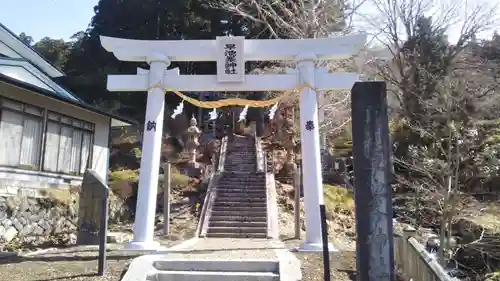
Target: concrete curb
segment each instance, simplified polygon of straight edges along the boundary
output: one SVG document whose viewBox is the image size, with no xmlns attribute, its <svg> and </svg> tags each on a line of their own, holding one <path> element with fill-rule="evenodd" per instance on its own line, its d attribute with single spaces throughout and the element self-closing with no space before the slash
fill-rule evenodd
<svg viewBox="0 0 500 281">
<path fill-rule="evenodd" d="M 197 243 L 200 239 L 201 238 L 195 237 L 173 246 L 167 249 L 166 252 L 174 250 L 182 250 L 187 248 Z"/>
<path fill-rule="evenodd" d="M 267 217 L 267 225 L 268 223 L 267 238 L 270 239 L 279 239 L 279 228 L 277 198 L 277 194 L 274 175 L 270 173 L 266 173 L 266 183 Z"/>
<path fill-rule="evenodd" d="M 279 271 L 280 281 L 298 281 L 302 279 L 301 267 L 301 263 L 299 259 L 292 253 L 287 249 L 276 249 L 275 252 L 279 262 Z"/>
</svg>

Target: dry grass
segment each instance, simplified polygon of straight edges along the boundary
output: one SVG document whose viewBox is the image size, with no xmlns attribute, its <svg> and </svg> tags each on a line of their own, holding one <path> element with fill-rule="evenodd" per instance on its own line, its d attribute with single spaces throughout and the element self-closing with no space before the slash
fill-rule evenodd
<svg viewBox="0 0 500 281">
<path fill-rule="evenodd" d="M 485 213 L 472 217 L 467 217 L 466 219 L 477 225 L 478 225 L 494 233 L 500 233 L 500 219 L 497 214 Z"/>
<path fill-rule="evenodd" d="M 352 191 L 342 187 L 334 185 L 326 184 L 324 186 L 324 196 L 325 206 L 328 210 L 330 212 L 349 214 L 353 214 L 354 210 L 354 201 Z"/>
<path fill-rule="evenodd" d="M 51 201 L 56 204 L 61 205 L 68 206 L 74 203 L 78 195 L 79 189 L 79 187 L 75 186 L 75 187 L 57 189 L 53 188 L 43 189 L 39 191 L 41 195 L 46 197 Z"/>
<path fill-rule="evenodd" d="M 189 183 L 190 179 L 191 178 L 187 176 L 180 173 L 177 169 L 173 168 L 172 169 L 172 184 L 177 186 L 186 187 Z"/>
<path fill-rule="evenodd" d="M 133 170 L 125 169 L 123 170 L 119 170 L 111 172 L 109 179 L 110 182 L 120 180 L 124 180 L 134 182 L 138 180 L 138 170 Z"/>
</svg>

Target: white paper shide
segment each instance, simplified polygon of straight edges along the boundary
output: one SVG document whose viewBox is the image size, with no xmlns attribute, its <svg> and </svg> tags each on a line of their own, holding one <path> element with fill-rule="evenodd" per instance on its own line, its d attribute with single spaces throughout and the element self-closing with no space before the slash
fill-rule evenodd
<svg viewBox="0 0 500 281">
<path fill-rule="evenodd" d="M 244 82 L 245 76 L 244 46 L 244 37 L 232 37 L 225 36 L 216 38 L 217 52 L 217 76 L 218 82 Z"/>
</svg>

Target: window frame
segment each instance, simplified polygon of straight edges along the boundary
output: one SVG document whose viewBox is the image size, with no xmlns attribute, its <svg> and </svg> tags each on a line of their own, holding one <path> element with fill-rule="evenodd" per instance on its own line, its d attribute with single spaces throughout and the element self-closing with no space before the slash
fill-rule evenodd
<svg viewBox="0 0 500 281">
<path fill-rule="evenodd" d="M 24 132 L 24 120 L 25 116 L 39 119 L 41 123 L 38 154 L 38 163 L 36 166 L 22 165 L 18 165 L 14 166 L 10 165 L 4 165 L 0 164 L 0 167 L 14 168 L 29 171 L 43 172 L 61 175 L 66 175 L 82 177 L 84 173 L 81 173 L 82 157 L 83 149 L 80 150 L 80 160 L 78 172 L 72 172 L 68 173 L 55 171 L 49 171 L 44 169 L 47 137 L 47 131 L 49 122 L 50 122 L 60 125 L 59 137 L 61 134 L 62 126 L 65 126 L 91 134 L 90 135 L 89 150 L 89 154 L 85 168 L 92 167 L 93 159 L 93 149 L 95 138 L 95 123 L 66 115 L 46 108 L 2 96 L 0 96 L 0 122 L 1 122 L 4 110 L 20 114 L 23 119 L 23 134 Z M 20 105 L 22 109 L 15 109 L 4 105 L 4 100 Z M 41 111 L 41 115 L 37 115 L 26 111 L 27 106 L 39 109 Z M 49 116 L 51 114 L 58 116 L 58 120 L 50 119 Z M 81 122 L 82 126 L 80 127 L 73 125 L 73 121 L 77 122 Z M 66 123 L 61 120 L 64 118 L 70 119 L 71 124 Z M 82 139 L 81 148 L 83 147 L 83 136 Z M 87 124 L 91 128 L 85 128 Z"/>
<path fill-rule="evenodd" d="M 53 123 L 59 125 L 59 130 L 58 135 L 61 136 L 63 126 L 69 127 L 74 130 L 79 130 L 85 132 L 90 133 L 89 154 L 87 163 L 87 167 L 91 167 L 93 155 L 93 149 L 95 134 L 95 123 L 89 122 L 50 110 L 46 110 L 46 116 L 45 114 L 46 123 L 45 121 L 43 148 L 44 152 L 42 155 L 41 171 L 46 172 L 62 174 L 67 175 L 78 176 L 82 176 L 81 169 L 82 155 L 83 149 L 80 150 L 80 160 L 78 172 L 74 172 L 66 173 L 55 171 L 49 171 L 44 169 L 44 158 L 46 146 L 47 131 L 49 123 Z M 72 121 L 82 122 L 83 125 L 80 127 L 60 121 L 64 118 L 66 118 Z M 50 119 L 49 114 L 57 115 L 59 118 L 59 120 Z M 89 129 L 85 128 L 85 125 L 89 125 L 92 127 Z M 59 158 L 60 148 L 58 146 L 58 153 L 57 158 Z M 83 147 L 83 136 L 81 142 L 80 147 Z"/>
</svg>

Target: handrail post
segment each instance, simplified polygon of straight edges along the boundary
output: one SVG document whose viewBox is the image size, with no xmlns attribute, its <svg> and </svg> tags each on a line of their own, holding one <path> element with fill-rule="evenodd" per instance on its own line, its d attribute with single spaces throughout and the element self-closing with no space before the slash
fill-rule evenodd
<svg viewBox="0 0 500 281">
<path fill-rule="evenodd" d="M 403 271 L 407 278 L 411 278 L 414 277 L 415 271 L 414 273 L 414 269 L 413 260 L 409 257 L 411 257 L 411 250 L 412 252 L 411 246 L 408 240 L 409 238 L 417 236 L 416 235 L 416 229 L 410 226 L 405 227 L 403 230 L 402 253 L 402 257 L 401 257 L 403 261 L 402 263 Z"/>
</svg>

